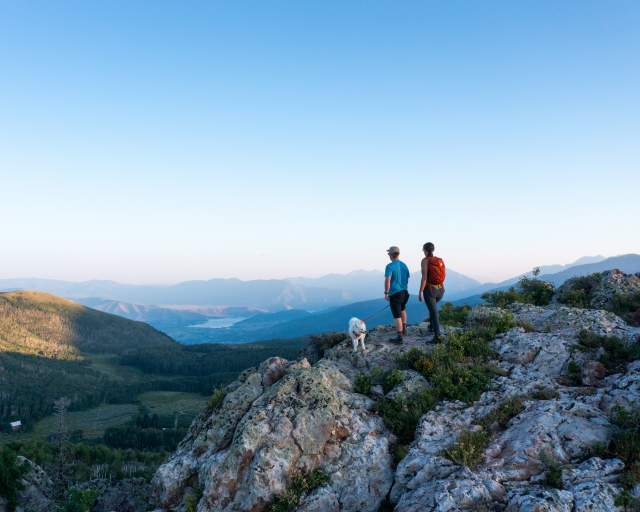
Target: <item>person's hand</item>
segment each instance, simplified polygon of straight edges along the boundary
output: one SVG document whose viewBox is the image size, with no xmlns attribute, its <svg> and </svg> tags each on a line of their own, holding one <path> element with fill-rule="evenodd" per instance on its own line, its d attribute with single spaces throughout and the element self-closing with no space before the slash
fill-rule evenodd
<svg viewBox="0 0 640 512">
<path fill-rule="evenodd" d="M 386 301 L 387 301 L 391 300 L 389 299 L 389 295 L 387 294 L 385 294 L 384 297 Z"/>
<path fill-rule="evenodd" d="M 423 300 L 423 295 L 424 294 L 420 293 L 419 292 L 418 297 L 419 302 L 422 302 Z"/>
</svg>

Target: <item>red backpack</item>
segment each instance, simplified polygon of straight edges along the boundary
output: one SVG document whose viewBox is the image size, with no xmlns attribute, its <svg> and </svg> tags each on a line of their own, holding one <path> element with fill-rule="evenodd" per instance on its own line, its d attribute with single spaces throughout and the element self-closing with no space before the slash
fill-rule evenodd
<svg viewBox="0 0 640 512">
<path fill-rule="evenodd" d="M 428 283 L 432 285 L 441 285 L 444 283 L 446 275 L 446 270 L 444 262 L 441 258 L 433 256 L 428 259 Z"/>
</svg>

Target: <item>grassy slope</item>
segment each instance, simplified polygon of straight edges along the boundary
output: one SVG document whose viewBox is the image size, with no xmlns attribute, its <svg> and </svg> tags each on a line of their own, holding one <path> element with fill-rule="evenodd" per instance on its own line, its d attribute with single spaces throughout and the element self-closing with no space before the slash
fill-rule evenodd
<svg viewBox="0 0 640 512">
<path fill-rule="evenodd" d="M 172 414 L 177 410 L 185 410 L 189 415 L 206 400 L 201 394 L 183 393 L 187 391 L 207 392 L 220 383 L 230 381 L 243 369 L 274 355 L 293 358 L 305 341 L 293 340 L 238 346 L 203 345 L 185 347 L 146 324 L 97 311 L 51 295 L 37 292 L 0 293 L 0 424 L 19 418 L 29 424 L 51 413 L 53 401 L 63 395 L 72 398 L 72 409 L 86 413 L 76 412 L 80 429 L 93 433 L 104 431 L 103 425 L 110 426 L 124 422 L 137 412 L 137 399 L 160 414 Z M 50 431 L 47 420 L 36 424 L 36 433 L 47 435 Z"/>
</svg>

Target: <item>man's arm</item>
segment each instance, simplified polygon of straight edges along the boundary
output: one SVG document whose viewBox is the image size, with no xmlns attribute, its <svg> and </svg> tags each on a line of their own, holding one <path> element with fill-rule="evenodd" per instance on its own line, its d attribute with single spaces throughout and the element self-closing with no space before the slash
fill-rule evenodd
<svg viewBox="0 0 640 512">
<path fill-rule="evenodd" d="M 388 293 L 390 288 L 391 282 L 391 276 L 385 276 L 384 287 L 384 296 L 386 300 L 389 300 L 389 295 Z"/>
</svg>

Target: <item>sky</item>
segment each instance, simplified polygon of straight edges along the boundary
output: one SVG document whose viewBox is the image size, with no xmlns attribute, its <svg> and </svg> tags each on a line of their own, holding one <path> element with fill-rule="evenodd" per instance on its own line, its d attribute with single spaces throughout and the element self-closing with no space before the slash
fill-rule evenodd
<svg viewBox="0 0 640 512">
<path fill-rule="evenodd" d="M 388 245 L 399 245 L 406 262 L 417 268 L 423 242 L 432 241 L 449 267 L 481 280 L 500 280 L 541 264 L 566 263 L 584 255 L 640 252 L 640 3 L 634 0 L 600 1 L 263 1 L 0 1 L 0 277 L 43 277 L 73 280 L 106 279 L 137 283 L 164 283 L 217 277 L 280 278 L 384 267 Z"/>
</svg>

